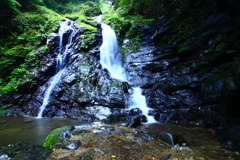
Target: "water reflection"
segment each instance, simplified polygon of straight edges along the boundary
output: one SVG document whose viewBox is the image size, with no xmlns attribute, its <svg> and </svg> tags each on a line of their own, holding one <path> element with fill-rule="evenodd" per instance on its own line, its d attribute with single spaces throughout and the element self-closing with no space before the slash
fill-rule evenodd
<svg viewBox="0 0 240 160">
<path fill-rule="evenodd" d="M 16 143 L 20 141 L 23 142 L 29 142 L 38 145 L 43 145 L 44 140 L 49 133 L 56 128 L 57 128 L 68 125 L 76 125 L 84 123 L 82 122 L 65 118 L 40 118 L 42 119 L 31 117 L 8 117 L 6 118 L 0 118 L 0 147 L 10 144 Z"/>
</svg>

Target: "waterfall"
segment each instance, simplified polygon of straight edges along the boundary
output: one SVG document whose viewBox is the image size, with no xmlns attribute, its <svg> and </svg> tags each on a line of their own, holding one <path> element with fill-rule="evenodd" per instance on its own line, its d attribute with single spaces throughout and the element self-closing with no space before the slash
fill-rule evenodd
<svg viewBox="0 0 240 160">
<path fill-rule="evenodd" d="M 134 87 L 133 89 L 133 93 L 130 98 L 131 105 L 130 105 L 129 109 L 139 108 L 142 112 L 142 114 L 146 116 L 148 121 L 147 123 L 153 123 L 157 122 L 154 118 L 154 117 L 148 115 L 149 110 L 153 110 L 152 109 L 147 107 L 146 101 L 146 97 L 142 95 L 142 91 L 141 91 L 140 87 Z"/>
<path fill-rule="evenodd" d="M 107 25 L 103 23 L 101 23 L 102 28 L 102 32 L 103 42 L 100 48 L 100 62 L 103 68 L 107 69 L 111 77 L 122 81 L 127 81 L 127 77 L 121 62 L 121 55 L 119 52 L 117 38 L 115 32 Z M 145 96 L 142 95 L 140 87 L 134 87 L 133 89 L 133 93 L 130 98 L 131 104 L 132 105 L 128 108 L 130 109 L 134 108 L 138 108 L 142 110 L 142 114 L 146 116 L 148 120 L 147 124 L 148 123 L 153 123 L 157 122 L 153 117 L 148 115 L 150 108 L 147 107 L 146 100 Z"/>
<path fill-rule="evenodd" d="M 72 22 L 67 19 L 65 19 L 59 23 L 60 27 L 58 32 L 59 36 L 59 49 L 57 53 L 56 64 L 56 74 L 48 80 L 48 82 L 44 84 L 43 89 L 43 91 L 39 94 L 42 95 L 43 93 L 43 101 L 38 114 L 37 118 L 42 118 L 42 115 L 45 108 L 48 104 L 50 100 L 52 92 L 55 86 L 57 85 L 61 78 L 64 71 L 64 68 L 66 64 L 66 59 L 68 54 L 68 50 L 69 48 L 72 44 L 72 38 L 75 32 L 73 28 L 71 27 L 72 23 Z M 65 38 L 69 38 L 67 44 L 64 44 L 64 40 Z M 70 33 L 69 37 L 65 37 L 65 36 Z"/>
<path fill-rule="evenodd" d="M 124 81 L 126 81 L 126 77 L 125 72 L 122 66 L 121 61 L 121 54 L 119 54 L 118 44 L 116 35 L 114 31 L 107 25 L 103 23 L 101 24 L 102 28 L 102 32 L 103 42 L 100 48 L 100 62 L 103 68 L 107 69 L 109 73 L 112 78 Z"/>
</svg>

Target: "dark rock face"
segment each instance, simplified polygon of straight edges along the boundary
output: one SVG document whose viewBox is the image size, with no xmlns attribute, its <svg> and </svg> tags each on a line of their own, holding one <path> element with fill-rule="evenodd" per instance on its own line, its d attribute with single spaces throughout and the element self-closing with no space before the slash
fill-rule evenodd
<svg viewBox="0 0 240 160">
<path fill-rule="evenodd" d="M 170 122 L 183 125 L 183 123 L 194 122 L 196 126 L 211 127 L 226 135 L 224 128 L 230 124 L 234 126 L 239 125 L 239 101 L 240 93 L 238 76 L 239 74 L 239 40 L 239 11 L 230 11 L 222 13 L 215 9 L 215 4 L 208 4 L 207 7 L 205 2 L 197 2 L 193 4 L 181 5 L 179 13 L 172 13 L 158 19 L 158 23 L 150 25 L 143 26 L 141 38 L 143 43 L 137 48 L 131 47 L 131 43 L 127 39 L 122 42 L 124 42 L 122 47 L 128 51 L 126 59 L 126 69 L 129 74 L 127 78 L 135 85 L 139 85 L 143 90 L 143 94 L 146 95 L 148 107 L 155 109 L 150 113 L 157 120 L 161 122 Z M 231 137 L 235 147 L 239 149 L 238 138 Z M 237 1 L 233 1 L 228 4 L 233 5 L 240 6 Z M 198 5 L 199 8 L 190 8 L 191 5 Z M 200 16 L 185 16 L 191 14 Z M 222 144 L 227 144 L 225 140 Z"/>
<path fill-rule="evenodd" d="M 234 26 L 228 22 L 233 21 L 236 28 L 240 22 L 235 19 L 231 19 L 228 14 L 223 14 L 216 11 L 209 11 L 209 9 L 216 7 L 209 5 L 204 18 L 202 17 L 195 21 L 193 32 L 185 31 L 187 37 L 180 37 L 181 33 L 174 38 L 172 35 L 180 29 L 173 26 L 177 23 L 184 23 L 181 21 L 187 21 L 192 16 L 176 20 L 174 14 L 170 17 L 161 17 L 156 25 L 143 26 L 143 32 L 141 36 L 143 41 L 141 46 L 137 51 L 133 50 L 125 43 L 122 48 L 127 48 L 129 52 L 126 59 L 126 69 L 129 73 L 128 78 L 135 85 L 140 85 L 144 90 L 143 92 L 147 98 L 148 106 L 159 111 L 154 115 L 159 121 L 174 120 L 185 120 L 202 121 L 206 122 L 216 110 L 221 111 L 230 115 L 236 113 L 238 107 L 230 102 L 239 102 L 236 98 L 239 93 L 238 82 L 237 78 L 239 69 L 230 67 L 237 64 L 233 61 L 239 60 L 235 58 L 240 48 L 231 46 L 238 41 L 237 37 L 232 35 L 234 32 L 230 27 Z M 236 39 L 223 39 L 230 35 Z M 225 108 L 222 106 L 227 106 L 230 104 L 235 107 Z M 189 116 L 182 115 L 185 111 Z M 167 117 L 162 115 L 167 113 Z M 182 10 L 188 9 L 183 7 Z M 208 28 L 212 28 L 211 32 Z M 183 27 L 182 32 L 185 32 Z"/>
</svg>

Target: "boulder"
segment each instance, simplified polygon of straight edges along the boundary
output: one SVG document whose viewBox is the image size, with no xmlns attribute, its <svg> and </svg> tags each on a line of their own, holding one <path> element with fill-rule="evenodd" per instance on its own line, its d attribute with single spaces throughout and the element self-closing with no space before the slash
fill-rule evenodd
<svg viewBox="0 0 240 160">
<path fill-rule="evenodd" d="M 66 138 L 70 138 L 72 136 L 71 131 L 75 128 L 72 126 L 63 126 L 65 127 L 58 128 L 52 131 L 46 138 L 43 145 L 46 149 L 47 148 L 51 149 L 56 148 L 57 145 L 62 143 Z"/>
</svg>

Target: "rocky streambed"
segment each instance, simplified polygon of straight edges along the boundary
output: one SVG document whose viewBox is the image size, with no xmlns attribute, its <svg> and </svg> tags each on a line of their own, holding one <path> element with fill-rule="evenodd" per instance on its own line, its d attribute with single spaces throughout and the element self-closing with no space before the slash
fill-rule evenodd
<svg viewBox="0 0 240 160">
<path fill-rule="evenodd" d="M 210 159 L 212 160 L 227 159 L 231 160 L 240 159 L 239 153 L 222 148 L 220 144 L 215 138 L 215 133 L 212 129 L 194 128 L 184 128 L 162 123 L 149 124 L 142 125 L 136 128 L 130 128 L 126 127 L 122 124 L 114 125 L 106 125 L 99 122 L 96 123 L 92 123 L 73 126 L 67 126 L 56 129 L 49 134 L 44 143 L 44 147 L 37 146 L 27 143 L 20 142 L 20 143 L 13 145 L 9 145 L 0 149 L 0 159 L 34 159 L 63 160 L 69 159 L 78 160 L 128 160 L 190 160 L 206 160 Z"/>
</svg>

